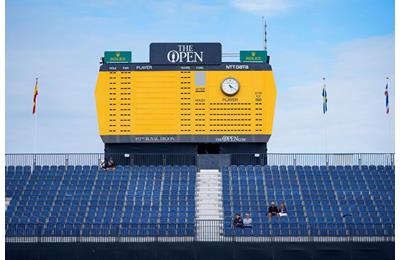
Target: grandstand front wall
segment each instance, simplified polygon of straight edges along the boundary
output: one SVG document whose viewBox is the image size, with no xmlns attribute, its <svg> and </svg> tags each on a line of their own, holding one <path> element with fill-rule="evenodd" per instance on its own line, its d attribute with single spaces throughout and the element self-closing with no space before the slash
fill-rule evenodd
<svg viewBox="0 0 400 260">
<path fill-rule="evenodd" d="M 373 260 L 378 259 L 382 260 L 391 259 L 395 259 L 394 252 L 395 242 L 367 243 L 348 243 L 332 242 L 328 243 L 306 242 L 287 243 L 283 242 L 279 243 L 272 243 L 202 242 L 185 243 L 173 242 L 168 243 L 162 242 L 144 242 L 142 243 L 7 243 L 6 250 L 6 259 L 56 259 L 60 260 L 73 259 L 97 260 L 106 259 L 171 259 L 175 260 L 180 259 L 204 259 L 211 260 L 216 259 L 220 260 L 227 259 L 278 259 L 282 260 L 289 259 L 294 259 L 298 260 L 307 259 L 339 259 L 344 260 L 348 259 Z"/>
</svg>

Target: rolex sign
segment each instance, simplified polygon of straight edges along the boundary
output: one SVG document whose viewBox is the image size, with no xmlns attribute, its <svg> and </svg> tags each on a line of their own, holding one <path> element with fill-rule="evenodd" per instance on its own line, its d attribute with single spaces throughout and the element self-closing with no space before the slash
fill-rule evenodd
<svg viewBox="0 0 400 260">
<path fill-rule="evenodd" d="M 150 63 L 154 65 L 217 65 L 221 64 L 221 57 L 222 49 L 220 43 L 150 43 Z"/>
</svg>

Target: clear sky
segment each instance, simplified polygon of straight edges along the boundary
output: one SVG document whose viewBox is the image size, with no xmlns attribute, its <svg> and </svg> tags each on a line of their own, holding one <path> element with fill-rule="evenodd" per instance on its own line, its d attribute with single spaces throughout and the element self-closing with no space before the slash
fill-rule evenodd
<svg viewBox="0 0 400 260">
<path fill-rule="evenodd" d="M 196 1 L 114 0 L 18 0 L 6 0 L 6 152 L 102 152 L 103 145 L 98 133 L 94 95 L 100 56 L 104 50 L 132 50 L 134 62 L 148 61 L 148 50 L 150 42 L 222 42 L 223 52 L 237 52 L 242 49 L 262 49 L 262 35 L 261 16 L 265 16 L 268 24 L 268 48 L 275 77 L 278 93 L 273 133 L 269 143 L 269 152 L 394 152 L 394 0 L 375 1 L 371 0 L 255 0 Z M 31 112 L 35 77 L 40 77 L 35 139 L 35 122 Z M 322 116 L 322 77 L 327 77 L 328 113 Z M 390 114 L 386 116 L 384 90 L 387 76 L 389 76 Z"/>
</svg>

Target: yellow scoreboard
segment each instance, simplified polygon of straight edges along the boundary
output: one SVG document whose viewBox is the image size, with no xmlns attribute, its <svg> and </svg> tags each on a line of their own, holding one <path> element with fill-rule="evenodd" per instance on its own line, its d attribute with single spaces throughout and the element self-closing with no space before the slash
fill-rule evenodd
<svg viewBox="0 0 400 260">
<path fill-rule="evenodd" d="M 258 63 L 244 62 L 221 62 L 220 43 L 175 43 L 166 44 L 151 44 L 150 49 L 150 63 L 104 63 L 100 68 L 95 93 L 100 136 L 105 143 L 222 143 L 253 142 L 258 143 L 267 142 L 272 132 L 276 94 L 276 90 L 271 66 L 263 62 Z"/>
</svg>

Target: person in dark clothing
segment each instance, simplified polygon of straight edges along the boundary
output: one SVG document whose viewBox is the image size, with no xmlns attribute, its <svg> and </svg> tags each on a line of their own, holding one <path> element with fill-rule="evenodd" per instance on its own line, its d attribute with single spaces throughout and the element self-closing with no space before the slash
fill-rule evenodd
<svg viewBox="0 0 400 260">
<path fill-rule="evenodd" d="M 279 211 L 276 205 L 275 206 L 275 201 L 274 203 L 272 200 L 271 205 L 268 209 L 268 216 L 270 220 L 272 216 L 276 216 L 279 212 Z"/>
<path fill-rule="evenodd" d="M 236 228 L 243 228 L 243 221 L 240 215 L 241 214 L 236 214 L 234 219 L 233 222 L 233 226 Z"/>
<path fill-rule="evenodd" d="M 112 158 L 111 157 L 107 160 L 106 158 L 106 161 L 101 163 L 101 167 L 106 170 L 110 169 L 113 170 L 115 169 L 115 164 Z"/>
<path fill-rule="evenodd" d="M 115 168 L 115 164 L 112 158 L 110 156 L 110 159 L 109 159 L 107 164 L 108 168 L 114 170 Z"/>
</svg>

